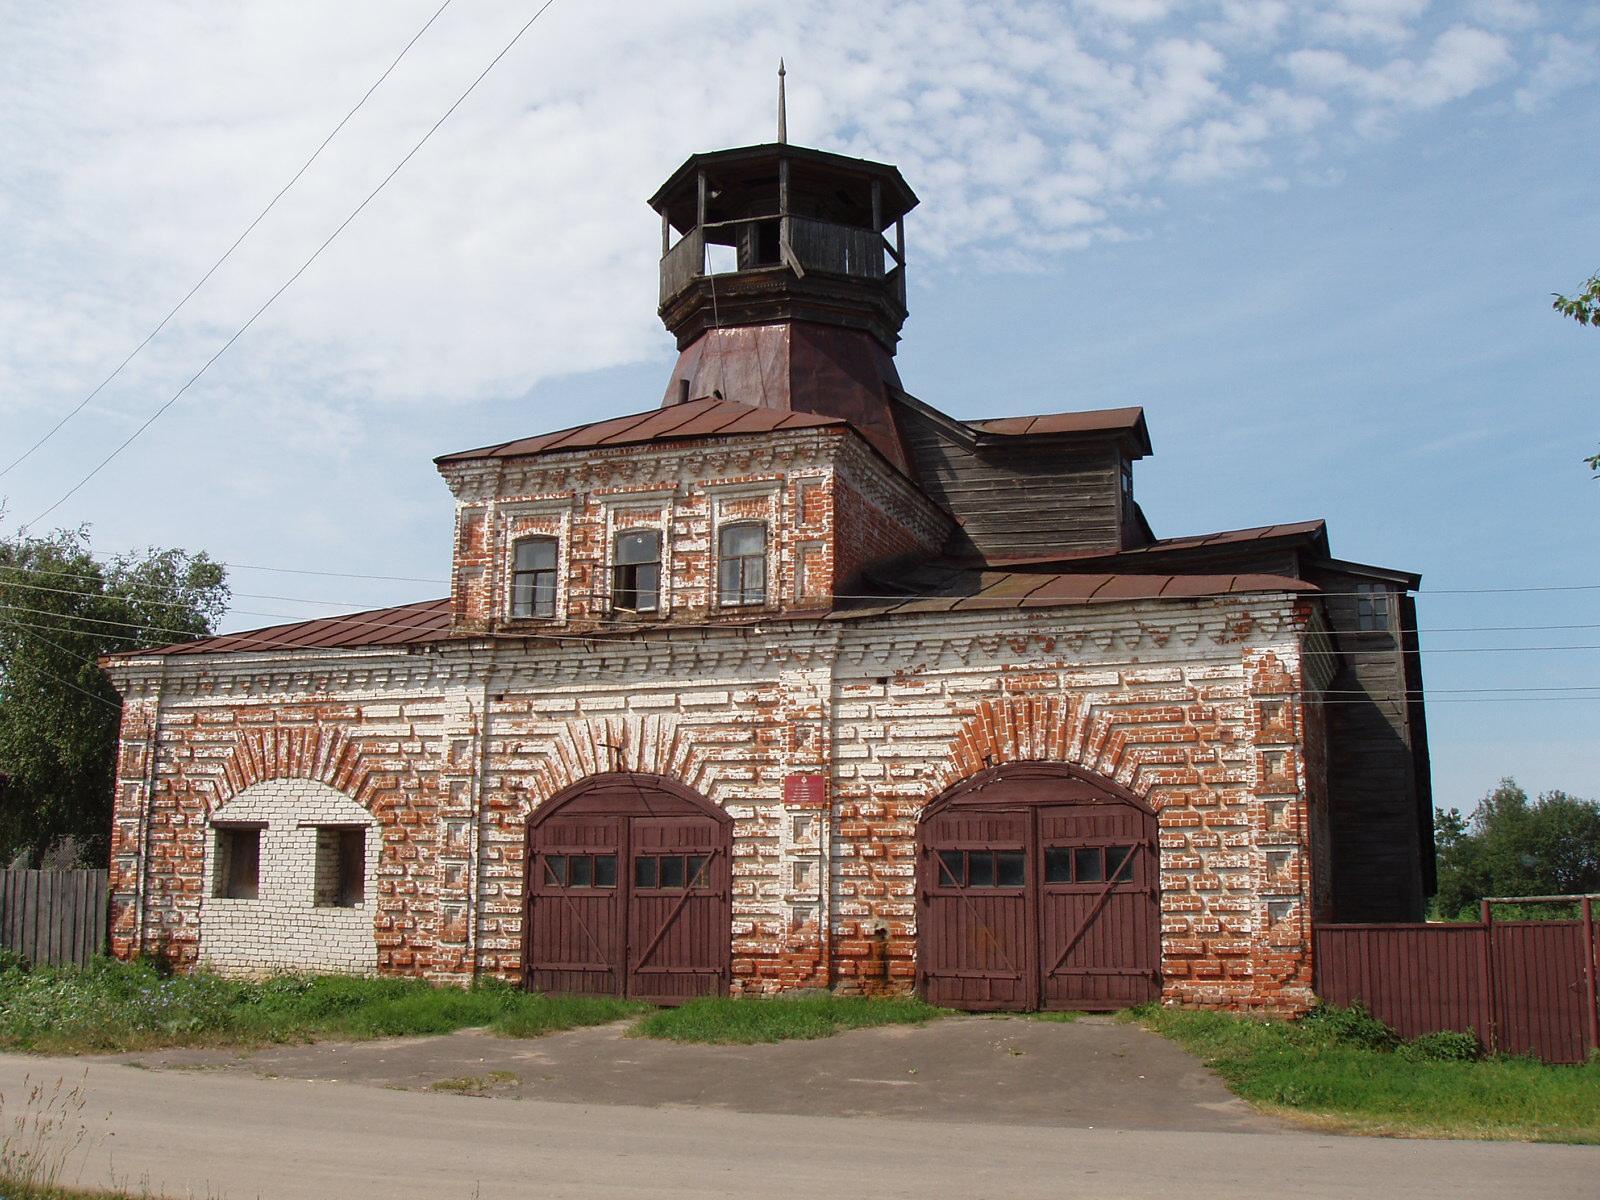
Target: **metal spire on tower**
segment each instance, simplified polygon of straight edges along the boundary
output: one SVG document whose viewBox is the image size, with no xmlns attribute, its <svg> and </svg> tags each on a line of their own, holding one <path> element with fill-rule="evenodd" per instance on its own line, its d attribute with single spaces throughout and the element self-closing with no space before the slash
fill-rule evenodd
<svg viewBox="0 0 1600 1200">
<path fill-rule="evenodd" d="M 780 63 L 778 71 L 778 143 L 787 144 L 786 100 L 785 91 L 785 68 L 783 60 L 780 56 Z"/>
</svg>

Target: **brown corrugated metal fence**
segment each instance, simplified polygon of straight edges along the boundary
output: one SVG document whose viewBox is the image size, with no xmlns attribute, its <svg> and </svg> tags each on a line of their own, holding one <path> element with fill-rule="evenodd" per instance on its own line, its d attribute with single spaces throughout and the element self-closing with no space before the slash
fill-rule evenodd
<svg viewBox="0 0 1600 1200">
<path fill-rule="evenodd" d="M 106 949 L 108 905 L 106 870 L 52 870 L 0 869 L 0 947 L 17 952 L 36 965 L 84 964 Z"/>
<path fill-rule="evenodd" d="M 1489 1049 L 1507 1054 L 1532 1055 L 1553 1063 L 1581 1063 L 1596 1045 L 1595 980 L 1600 941 L 1594 920 L 1551 920 L 1547 921 L 1488 921 L 1454 924 L 1318 925 L 1315 931 L 1316 992 L 1327 1002 L 1343 1006 L 1358 1002 L 1405 1038 L 1440 1030 L 1474 1031 Z"/>
</svg>

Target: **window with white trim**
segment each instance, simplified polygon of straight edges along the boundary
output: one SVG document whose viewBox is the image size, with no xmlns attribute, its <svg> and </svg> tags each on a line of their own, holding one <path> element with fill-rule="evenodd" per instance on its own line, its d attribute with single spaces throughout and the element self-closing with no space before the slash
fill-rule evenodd
<svg viewBox="0 0 1600 1200">
<path fill-rule="evenodd" d="M 660 603 L 661 533 L 655 530 L 628 530 L 617 534 L 614 543 L 612 590 L 612 605 L 615 610 L 638 612 L 656 612 Z"/>
<path fill-rule="evenodd" d="M 719 532 L 718 557 L 719 603 L 725 607 L 761 605 L 766 602 L 766 525 L 761 522 L 740 522 L 723 526 Z"/>
<path fill-rule="evenodd" d="M 556 614 L 558 541 L 555 537 L 539 536 L 521 539 L 514 544 L 511 583 L 511 615 L 515 618 L 553 618 Z"/>
</svg>

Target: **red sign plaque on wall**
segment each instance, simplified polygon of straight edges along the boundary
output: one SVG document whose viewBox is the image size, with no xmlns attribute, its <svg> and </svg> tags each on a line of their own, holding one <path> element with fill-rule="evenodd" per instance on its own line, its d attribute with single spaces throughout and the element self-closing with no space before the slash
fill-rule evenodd
<svg viewBox="0 0 1600 1200">
<path fill-rule="evenodd" d="M 784 778 L 784 804 L 794 806 L 820 806 L 825 803 L 827 794 L 825 777 L 821 774 L 810 773 L 806 774 L 790 774 Z"/>
</svg>

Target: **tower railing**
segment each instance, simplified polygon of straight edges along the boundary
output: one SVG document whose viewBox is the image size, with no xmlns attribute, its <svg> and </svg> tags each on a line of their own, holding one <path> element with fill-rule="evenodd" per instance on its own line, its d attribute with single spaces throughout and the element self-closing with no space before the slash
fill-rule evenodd
<svg viewBox="0 0 1600 1200">
<path fill-rule="evenodd" d="M 902 305 L 905 301 L 903 264 L 898 246 L 873 229 L 800 216 L 773 215 L 707 223 L 694 227 L 663 253 L 660 271 L 660 302 L 665 305 L 701 277 L 787 269 L 802 277 L 810 271 L 888 282 Z"/>
</svg>

